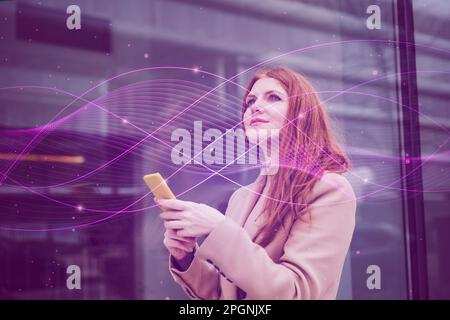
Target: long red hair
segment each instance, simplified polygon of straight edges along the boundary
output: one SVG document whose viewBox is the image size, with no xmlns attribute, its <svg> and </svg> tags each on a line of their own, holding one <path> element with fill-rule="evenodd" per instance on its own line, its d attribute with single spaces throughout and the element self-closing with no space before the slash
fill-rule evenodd
<svg viewBox="0 0 450 320">
<path fill-rule="evenodd" d="M 300 74 L 286 67 L 275 67 L 258 72 L 250 81 L 243 100 L 242 116 L 246 108 L 246 99 L 248 94 L 257 80 L 266 77 L 277 79 L 289 96 L 287 118 L 291 123 L 286 123 L 279 133 L 279 167 L 277 173 L 265 178 L 269 180 L 268 191 L 269 198 L 266 199 L 263 212 L 267 218 L 259 232 L 264 235 L 260 242 L 263 246 L 269 243 L 278 229 L 285 226 L 286 219 L 295 219 L 308 211 L 308 205 L 306 201 L 315 184 L 321 177 L 325 171 L 343 173 L 349 170 L 350 162 L 346 154 L 336 141 L 331 130 L 329 117 L 318 94 L 311 84 Z"/>
</svg>

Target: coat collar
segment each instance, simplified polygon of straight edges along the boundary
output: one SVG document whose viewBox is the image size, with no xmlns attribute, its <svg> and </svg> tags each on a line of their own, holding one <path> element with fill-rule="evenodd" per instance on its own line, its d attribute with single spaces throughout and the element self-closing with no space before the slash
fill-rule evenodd
<svg viewBox="0 0 450 320">
<path fill-rule="evenodd" d="M 267 176 L 263 175 L 259 175 L 255 181 L 245 187 L 245 191 L 242 198 L 236 203 L 237 208 L 237 212 L 240 212 L 240 215 L 236 217 L 236 221 L 240 226 L 244 226 L 247 219 L 254 208 L 258 199 L 259 199 L 260 195 L 263 191 L 267 180 Z M 252 241 L 255 241 L 255 235 L 251 234 Z"/>
</svg>

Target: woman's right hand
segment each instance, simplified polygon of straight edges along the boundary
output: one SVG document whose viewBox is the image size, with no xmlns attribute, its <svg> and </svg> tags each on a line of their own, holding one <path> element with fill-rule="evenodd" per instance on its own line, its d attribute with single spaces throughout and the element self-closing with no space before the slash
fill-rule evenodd
<svg viewBox="0 0 450 320">
<path fill-rule="evenodd" d="M 192 253 L 196 245 L 196 238 L 190 237 L 185 237 L 177 236 L 175 231 L 172 229 L 166 229 L 164 235 L 164 239 L 163 243 L 170 253 L 175 259 L 179 261 L 184 259 L 188 254 Z"/>
</svg>

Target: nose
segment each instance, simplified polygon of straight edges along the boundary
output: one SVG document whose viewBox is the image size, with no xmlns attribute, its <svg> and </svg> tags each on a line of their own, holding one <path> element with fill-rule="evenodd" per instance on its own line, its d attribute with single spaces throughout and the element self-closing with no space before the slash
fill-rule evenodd
<svg viewBox="0 0 450 320">
<path fill-rule="evenodd" d="M 260 113 L 263 111 L 263 106 L 262 108 L 261 103 L 259 99 L 257 99 L 253 104 L 250 109 L 251 109 L 251 114 Z"/>
</svg>

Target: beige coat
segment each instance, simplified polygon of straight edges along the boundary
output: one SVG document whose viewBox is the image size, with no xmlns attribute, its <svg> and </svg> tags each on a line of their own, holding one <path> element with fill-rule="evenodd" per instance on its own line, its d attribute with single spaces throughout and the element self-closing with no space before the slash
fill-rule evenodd
<svg viewBox="0 0 450 320">
<path fill-rule="evenodd" d="M 224 220 L 208 235 L 200 246 L 196 246 L 195 256 L 189 268 L 183 272 L 178 270 L 174 264 L 173 258 L 169 256 L 169 270 L 174 279 L 192 299 L 224 299 L 228 300 L 243 299 L 255 300 L 264 299 L 335 299 L 345 258 L 352 238 L 355 224 L 356 200 L 352 187 L 344 176 L 334 173 L 325 173 L 315 186 L 308 201 L 311 205 L 311 214 L 303 216 L 291 222 L 291 227 L 284 231 L 280 228 L 271 242 L 265 248 L 256 243 L 254 236 L 260 224 L 257 218 L 262 211 L 263 201 L 264 197 L 258 197 L 258 193 L 262 191 L 264 178 L 260 175 L 254 183 L 236 190 L 230 198 Z"/>
</svg>

